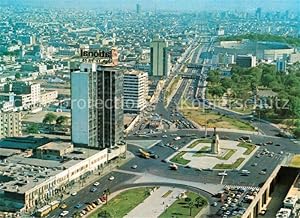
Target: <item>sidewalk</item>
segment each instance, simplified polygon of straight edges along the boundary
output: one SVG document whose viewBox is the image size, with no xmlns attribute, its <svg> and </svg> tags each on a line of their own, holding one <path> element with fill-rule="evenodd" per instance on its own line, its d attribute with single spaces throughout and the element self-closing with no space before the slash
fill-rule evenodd
<svg viewBox="0 0 300 218">
<path fill-rule="evenodd" d="M 83 180 L 83 184 L 82 182 L 76 182 L 75 185 L 66 188 L 65 192 L 68 193 L 78 192 L 89 184 L 93 183 L 98 180 L 102 177 L 113 171 L 117 166 L 120 166 L 124 164 L 133 158 L 134 156 L 132 153 L 127 151 L 126 155 L 126 159 L 122 159 L 113 162 L 108 165 L 107 165 L 102 169 L 98 170 Z M 61 200 L 63 201 L 71 195 L 67 194 L 64 194 L 62 199 Z"/>
</svg>

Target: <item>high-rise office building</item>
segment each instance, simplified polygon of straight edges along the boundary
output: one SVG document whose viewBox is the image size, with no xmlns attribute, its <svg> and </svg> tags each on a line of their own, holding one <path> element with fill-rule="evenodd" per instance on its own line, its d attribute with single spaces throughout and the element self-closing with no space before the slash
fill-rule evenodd
<svg viewBox="0 0 300 218">
<path fill-rule="evenodd" d="M 123 140 L 123 74 L 115 68 L 102 66 L 98 66 L 94 63 L 89 64 L 81 64 L 80 71 L 76 71 L 72 72 L 71 77 L 72 114 L 72 140 L 75 145 L 79 145 L 97 148 L 101 150 L 105 148 L 112 148 Z"/>
<path fill-rule="evenodd" d="M 166 40 L 164 39 L 162 39 L 158 36 L 156 36 L 151 43 L 150 49 L 151 49 L 150 59 L 151 65 L 150 75 L 153 76 L 160 76 L 160 77 L 164 76 L 168 76 L 169 72 L 170 60 L 168 52 L 168 45 Z"/>
<path fill-rule="evenodd" d="M 125 112 L 134 113 L 139 113 L 145 109 L 147 104 L 148 90 L 148 74 L 144 72 L 140 71 L 128 71 L 124 73 L 124 110 Z"/>
<path fill-rule="evenodd" d="M 136 4 L 136 13 L 139 14 L 141 13 L 141 5 L 140 4 Z"/>
<path fill-rule="evenodd" d="M 97 109 L 98 113 L 97 115 L 98 123 L 98 141 L 100 145 L 110 149 L 123 140 L 124 121 L 123 96 L 123 73 L 119 72 L 115 68 L 107 67 L 100 67 L 97 71 L 97 89 L 98 87 L 97 96 L 97 100 L 101 103 L 99 108 Z"/>
<path fill-rule="evenodd" d="M 255 15 L 256 19 L 261 20 L 262 16 L 262 9 L 261 8 L 257 8 L 256 13 L 255 11 Z"/>
</svg>

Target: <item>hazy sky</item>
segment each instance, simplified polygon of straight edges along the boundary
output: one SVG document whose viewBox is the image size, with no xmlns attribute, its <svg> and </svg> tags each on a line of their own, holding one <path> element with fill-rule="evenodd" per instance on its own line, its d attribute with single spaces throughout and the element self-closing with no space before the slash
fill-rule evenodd
<svg viewBox="0 0 300 218">
<path fill-rule="evenodd" d="M 180 10 L 184 11 L 188 10 L 201 11 L 205 10 L 209 11 L 214 10 L 228 10 L 251 11 L 255 10 L 255 8 L 260 7 L 265 11 L 283 11 L 288 10 L 293 11 L 297 10 L 300 11 L 300 0 L 0 0 L 0 5 L 28 6 L 49 7 L 65 7 L 70 8 L 74 7 L 79 8 L 99 8 L 107 10 L 108 9 L 125 9 L 134 10 L 136 3 L 140 3 L 143 9 L 148 10 L 154 10 L 156 4 L 157 9 L 166 10 Z"/>
</svg>

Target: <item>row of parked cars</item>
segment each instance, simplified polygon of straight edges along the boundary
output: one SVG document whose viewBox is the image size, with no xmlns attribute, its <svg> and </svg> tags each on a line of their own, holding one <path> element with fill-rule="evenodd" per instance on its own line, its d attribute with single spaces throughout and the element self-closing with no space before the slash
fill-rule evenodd
<svg viewBox="0 0 300 218">
<path fill-rule="evenodd" d="M 227 186 L 222 194 L 221 199 L 222 204 L 221 207 L 217 213 L 218 216 L 224 218 L 240 216 L 244 214 L 246 210 L 247 204 L 248 204 L 252 201 L 259 190 L 258 188 L 248 189 L 250 188 L 242 187 L 235 187 L 229 188 Z"/>
</svg>

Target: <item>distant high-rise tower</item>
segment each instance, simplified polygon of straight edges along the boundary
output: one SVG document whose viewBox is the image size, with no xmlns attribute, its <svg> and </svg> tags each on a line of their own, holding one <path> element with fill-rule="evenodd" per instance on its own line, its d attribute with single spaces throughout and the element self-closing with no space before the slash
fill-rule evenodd
<svg viewBox="0 0 300 218">
<path fill-rule="evenodd" d="M 136 4 L 136 13 L 139 14 L 141 13 L 141 5 L 140 4 Z"/>
<path fill-rule="evenodd" d="M 100 150 L 107 148 L 112 148 L 123 140 L 123 74 L 115 68 L 103 66 L 98 66 L 94 63 L 88 64 L 85 63 L 80 65 L 80 71 L 75 71 L 71 73 L 71 85 L 72 107 L 72 140 L 75 145 L 78 145 L 96 148 Z"/>
<path fill-rule="evenodd" d="M 169 61 L 168 46 L 167 41 L 164 39 L 162 39 L 158 36 L 156 36 L 151 43 L 151 51 L 150 58 L 151 63 L 150 76 L 168 76 L 169 72 L 169 65 L 170 65 Z"/>
<path fill-rule="evenodd" d="M 262 9 L 261 8 L 257 8 L 256 13 L 255 12 L 256 19 L 261 20 L 262 16 Z"/>
</svg>

